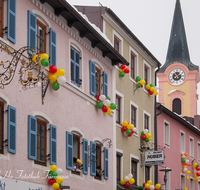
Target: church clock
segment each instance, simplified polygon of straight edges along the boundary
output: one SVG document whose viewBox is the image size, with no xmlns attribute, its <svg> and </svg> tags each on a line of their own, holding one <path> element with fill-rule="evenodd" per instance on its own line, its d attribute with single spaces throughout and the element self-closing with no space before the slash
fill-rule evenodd
<svg viewBox="0 0 200 190">
<path fill-rule="evenodd" d="M 172 85 L 179 85 L 183 83 L 185 78 L 185 74 L 183 70 L 178 68 L 174 69 L 169 73 L 169 79 Z"/>
</svg>

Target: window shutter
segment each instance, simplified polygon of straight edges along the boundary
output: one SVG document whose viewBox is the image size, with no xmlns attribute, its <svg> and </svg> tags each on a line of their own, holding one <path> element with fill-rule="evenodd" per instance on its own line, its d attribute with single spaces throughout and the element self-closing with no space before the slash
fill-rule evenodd
<svg viewBox="0 0 200 190">
<path fill-rule="evenodd" d="M 107 74 L 104 70 L 103 75 L 103 91 L 105 96 L 107 97 L 107 91 L 108 87 L 107 78 Z"/>
<path fill-rule="evenodd" d="M 75 80 L 75 84 L 78 86 L 80 86 L 80 56 L 78 52 L 76 50 L 75 52 L 75 77 L 76 75 Z"/>
<path fill-rule="evenodd" d="M 51 27 L 50 30 L 50 65 L 56 65 L 56 33 Z"/>
<path fill-rule="evenodd" d="M 16 108 L 12 107 L 13 106 L 8 105 L 8 128 L 7 126 L 8 130 L 8 152 L 16 154 Z"/>
<path fill-rule="evenodd" d="M 95 143 L 91 141 L 90 142 L 90 175 L 95 176 L 96 176 L 96 143 Z"/>
<path fill-rule="evenodd" d="M 57 165 L 57 130 L 56 126 L 52 125 L 50 125 L 50 164 L 53 165 Z"/>
<path fill-rule="evenodd" d="M 75 75 L 74 73 L 75 69 L 74 70 L 75 60 L 74 62 L 75 57 L 74 59 L 75 56 L 74 53 L 75 55 L 74 51 L 75 51 L 71 46 L 71 82 L 74 83 L 74 79 Z"/>
<path fill-rule="evenodd" d="M 95 79 L 95 63 L 90 60 L 89 62 L 89 66 L 90 78 L 90 93 L 95 96 L 96 94 Z"/>
<path fill-rule="evenodd" d="M 83 140 L 83 172 L 84 174 L 88 174 L 88 140 L 84 139 Z"/>
<path fill-rule="evenodd" d="M 108 148 L 104 147 L 104 178 L 107 179 L 108 179 Z"/>
<path fill-rule="evenodd" d="M 16 43 L 16 0 L 8 0 L 7 9 L 7 36 L 8 40 L 9 40 L 14 43 Z"/>
<path fill-rule="evenodd" d="M 30 11 L 28 11 L 28 38 L 27 42 L 28 42 L 27 46 L 34 49 L 35 51 L 36 54 L 36 27 L 37 29 L 36 22 L 36 15 L 35 15 Z M 34 53 L 30 50 L 26 51 L 30 54 Z"/>
<path fill-rule="evenodd" d="M 28 158 L 34 160 L 36 160 L 37 154 L 37 119 L 34 117 L 30 115 L 28 115 Z"/>
<path fill-rule="evenodd" d="M 69 132 L 66 132 L 66 168 L 72 170 L 73 170 L 73 134 Z"/>
</svg>

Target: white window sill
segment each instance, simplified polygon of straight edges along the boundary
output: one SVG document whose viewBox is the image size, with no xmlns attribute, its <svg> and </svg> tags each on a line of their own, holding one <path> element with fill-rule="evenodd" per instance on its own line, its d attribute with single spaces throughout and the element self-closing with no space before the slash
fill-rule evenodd
<svg viewBox="0 0 200 190">
<path fill-rule="evenodd" d="M 3 39 L 5 38 L 0 37 L 0 40 L 7 44 L 8 46 L 9 44 L 9 40 Z"/>
<path fill-rule="evenodd" d="M 138 134 L 133 133 L 132 137 L 133 136 L 134 136 L 138 138 L 139 137 Z"/>
<path fill-rule="evenodd" d="M 71 170 L 70 173 L 70 177 L 73 177 L 79 179 L 84 180 L 84 176 L 82 172 L 80 172 L 80 175 L 73 174 Z"/>
<path fill-rule="evenodd" d="M 165 147 L 170 148 L 170 145 L 166 144 L 164 144 Z"/>
<path fill-rule="evenodd" d="M 117 123 L 116 122 L 116 126 L 120 128 L 121 128 L 121 125 Z"/>
<path fill-rule="evenodd" d="M 105 180 L 104 179 L 102 180 L 95 179 L 93 176 L 93 182 L 94 182 L 105 185 Z"/>
<path fill-rule="evenodd" d="M 136 83 L 136 81 L 129 76 L 130 81 L 132 81 L 135 85 Z"/>
</svg>

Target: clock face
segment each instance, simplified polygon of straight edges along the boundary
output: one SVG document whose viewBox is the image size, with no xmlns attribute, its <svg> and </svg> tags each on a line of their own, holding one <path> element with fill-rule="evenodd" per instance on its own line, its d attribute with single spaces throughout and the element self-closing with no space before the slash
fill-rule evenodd
<svg viewBox="0 0 200 190">
<path fill-rule="evenodd" d="M 179 85 L 183 83 L 185 78 L 185 74 L 183 70 L 181 69 L 176 68 L 178 69 L 174 69 L 170 72 L 169 77 L 169 79 L 172 85 Z"/>
</svg>

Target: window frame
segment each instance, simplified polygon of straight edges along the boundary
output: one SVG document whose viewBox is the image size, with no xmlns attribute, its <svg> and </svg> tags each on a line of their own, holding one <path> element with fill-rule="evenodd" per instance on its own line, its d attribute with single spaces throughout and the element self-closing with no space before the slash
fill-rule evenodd
<svg viewBox="0 0 200 190">
<path fill-rule="evenodd" d="M 119 100 L 119 108 L 118 108 L 118 105 L 116 109 L 116 111 L 118 111 L 118 117 L 119 117 L 119 121 L 116 120 L 116 123 L 120 125 L 121 121 L 120 115 L 121 115 L 121 105 L 120 104 L 121 104 L 121 97 L 119 95 L 116 94 L 116 101 L 118 99 Z M 117 116 L 117 112 L 115 112 Z M 117 105 L 117 104 L 116 104 Z"/>
<path fill-rule="evenodd" d="M 1 127 L 2 125 L 1 130 L 1 138 L 2 136 L 1 140 L 0 138 L 2 145 L 0 148 L 0 154 L 4 154 L 4 148 L 3 144 L 4 138 L 4 102 L 0 101 L 1 111 L 1 116 L 2 120 L 0 121 L 1 123 Z"/>
<path fill-rule="evenodd" d="M 0 26 L 0 37 L 4 38 L 3 37 L 3 33 L 4 19 L 4 2 L 5 1 L 1 0 L 0 4 L 0 8 L 1 12 L 0 11 L 1 17 L 0 23 L 1 21 Z"/>
<path fill-rule="evenodd" d="M 190 136 L 189 139 L 189 148 L 190 158 L 194 158 L 194 138 Z M 191 153 L 191 149 L 190 144 L 192 140 L 192 156 Z"/>
<path fill-rule="evenodd" d="M 103 167 L 102 166 L 102 162 L 101 155 L 102 157 L 101 151 L 102 147 L 100 143 L 96 143 L 96 163 L 97 163 L 97 159 L 100 158 L 100 165 L 102 169 Z M 102 176 L 94 176 L 94 179 L 100 180 L 101 181 L 102 180 Z M 97 155 L 97 147 L 100 148 L 100 155 L 98 158 Z M 97 164 L 96 165 L 97 168 Z M 103 169 L 102 170 L 103 172 Z"/>
<path fill-rule="evenodd" d="M 164 145 L 167 147 L 170 147 L 170 123 L 168 121 L 164 120 Z M 167 143 L 165 137 L 166 132 L 165 128 L 166 129 L 165 127 L 167 126 L 165 124 L 167 124 L 168 128 L 168 132 Z"/>
<path fill-rule="evenodd" d="M 78 138 L 78 154 L 77 159 L 81 159 L 80 156 L 80 136 L 77 135 L 72 132 L 73 135 L 73 140 L 75 136 L 75 138 Z M 75 171 L 72 170 L 71 173 L 76 175 L 80 175 L 81 172 Z M 73 144 L 73 151 L 74 149 L 74 142 Z M 73 156 L 74 158 L 74 155 Z"/>
<path fill-rule="evenodd" d="M 120 40 L 115 36 L 117 35 L 114 35 L 114 48 L 118 53 L 119 51 L 120 47 L 119 49 L 120 44 Z M 116 50 L 115 45 L 116 43 L 118 46 L 118 48 Z"/>
<path fill-rule="evenodd" d="M 42 50 L 38 48 L 38 40 L 42 38 L 38 35 L 39 27 L 40 26 L 44 31 L 44 52 L 43 53 L 46 53 L 46 43 L 47 45 L 46 38 L 46 34 L 47 26 L 41 22 L 41 21 L 37 19 L 36 22 L 37 27 L 36 36 L 36 53 L 42 53 L 40 52 L 37 51 Z"/>
<path fill-rule="evenodd" d="M 145 181 L 147 181 L 151 179 L 151 167 L 145 165 L 144 170 L 145 170 L 144 174 L 145 176 L 144 180 L 145 178 Z M 146 168 L 148 168 L 148 173 L 149 179 L 146 179 L 147 175 L 146 176 Z"/>
<path fill-rule="evenodd" d="M 145 130 L 145 116 L 146 114 L 149 118 L 148 119 L 148 130 L 150 134 L 151 132 L 151 114 L 144 110 L 143 111 L 143 130 Z"/>
<path fill-rule="evenodd" d="M 34 163 L 39 165 L 46 166 L 47 166 L 46 153 L 47 155 L 47 131 L 46 133 L 47 129 L 47 122 L 44 122 L 46 121 L 40 119 L 36 117 L 37 121 L 37 145 L 36 144 L 37 151 L 36 149 L 37 153 L 37 157 L 35 161 L 34 159 Z M 38 142 L 39 140 L 38 135 L 39 129 L 38 131 L 39 126 L 38 124 L 43 124 L 44 126 L 44 161 L 42 161 L 38 160 L 38 155 L 39 157 L 38 150 Z"/>
<path fill-rule="evenodd" d="M 149 131 L 149 116 L 146 114 L 144 114 L 144 129 L 148 129 Z M 147 122 L 146 121 L 147 119 Z M 146 125 L 147 124 L 147 127 Z"/>
<path fill-rule="evenodd" d="M 120 105 L 119 103 L 120 107 L 120 117 L 119 115 L 120 119 L 120 123 L 118 123 L 117 124 L 116 119 L 115 117 L 116 126 L 117 126 L 121 128 L 122 127 L 122 123 L 124 120 L 124 95 L 116 90 L 115 93 L 115 105 L 116 103 L 116 96 L 119 96 L 120 98 Z M 115 111 L 115 114 L 114 114 L 116 118 L 116 109 Z"/>
<path fill-rule="evenodd" d="M 138 178 L 139 180 L 138 176 L 140 176 L 138 174 L 139 170 L 138 172 L 138 166 L 139 160 L 134 159 L 136 158 L 131 157 L 131 172 L 130 173 L 132 174 L 135 181 L 134 185 L 138 185 Z M 137 177 L 134 177 L 133 172 L 133 162 L 135 165 L 136 170 L 135 175 Z"/>
<path fill-rule="evenodd" d="M 101 94 L 101 69 L 98 67 L 97 66 L 95 62 L 95 85 L 96 93 L 96 97 Z M 99 94 L 97 94 L 96 83 L 97 82 L 99 82 L 99 88 L 98 91 L 99 89 Z M 99 74 L 99 81 L 96 80 L 96 70 Z"/>
<path fill-rule="evenodd" d="M 194 178 L 190 177 L 190 188 L 188 189 L 193 190 L 195 189 Z M 191 188 L 191 184 L 192 184 L 192 187 L 194 188 Z M 191 182 L 192 182 L 193 183 L 191 183 Z"/>
<path fill-rule="evenodd" d="M 117 170 L 119 171 L 115 173 L 119 175 L 117 177 L 116 175 L 116 180 L 119 181 L 121 180 L 121 174 L 120 176 L 121 172 L 121 155 L 117 153 L 116 156 L 117 159 L 115 160 L 117 161 L 116 166 L 116 170 Z M 119 165 L 117 168 L 118 163 Z M 118 177 L 119 177 L 119 178 L 118 179 Z"/>
<path fill-rule="evenodd" d="M 136 114 L 135 112 L 136 116 L 136 122 L 134 123 L 137 123 L 133 126 L 136 127 L 136 132 L 134 131 L 133 135 L 137 136 L 138 138 L 138 124 L 139 120 L 138 117 L 139 109 L 138 105 L 131 101 L 130 102 L 130 122 L 132 125 L 132 118 L 131 120 L 132 114 L 132 105 L 135 109 L 136 107 Z"/>
<path fill-rule="evenodd" d="M 181 174 L 181 189 L 183 189 L 185 188 L 186 182 L 185 175 L 183 174 Z M 183 183 L 183 188 L 182 187 L 182 178 L 183 180 L 184 185 Z"/>
<path fill-rule="evenodd" d="M 185 152 L 185 132 L 181 131 L 180 132 L 180 153 Z M 183 141 L 184 139 L 183 145 L 184 146 L 182 151 L 181 149 L 181 137 L 182 133 L 184 138 Z"/>
<path fill-rule="evenodd" d="M 145 81 L 145 85 L 149 84 L 150 86 L 151 82 L 151 67 L 144 59 L 143 61 L 143 75 L 144 81 L 145 79 L 145 68 L 147 68 L 147 82 Z M 147 88 L 143 88 L 143 90 L 147 93 L 149 92 L 145 89 Z"/>
<path fill-rule="evenodd" d="M 120 175 L 119 173 L 120 177 L 120 180 L 117 180 L 117 184 L 119 184 L 121 179 L 123 178 L 123 150 L 119 149 L 116 149 L 116 156 L 119 155 L 120 157 Z"/>
<path fill-rule="evenodd" d="M 178 114 L 178 115 L 182 115 L 182 102 L 180 98 L 175 98 L 172 100 L 172 111 Z M 180 114 L 175 111 L 180 111 Z M 177 109 L 178 106 L 179 106 L 180 110 Z M 174 100 L 176 104 L 174 104 Z M 177 101 L 180 101 L 180 102 L 177 102 Z M 180 106 L 179 106 L 179 103 L 180 103 Z M 176 105 L 177 104 L 177 105 Z M 177 105 L 178 105 L 178 106 Z"/>
<path fill-rule="evenodd" d="M 113 32 L 113 48 L 115 43 L 115 37 L 119 42 L 119 51 L 118 51 L 123 57 L 123 40 L 122 36 L 118 34 L 114 29 Z"/>
</svg>

